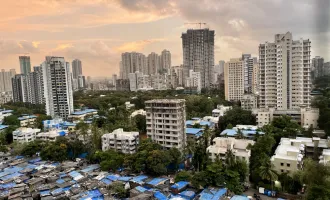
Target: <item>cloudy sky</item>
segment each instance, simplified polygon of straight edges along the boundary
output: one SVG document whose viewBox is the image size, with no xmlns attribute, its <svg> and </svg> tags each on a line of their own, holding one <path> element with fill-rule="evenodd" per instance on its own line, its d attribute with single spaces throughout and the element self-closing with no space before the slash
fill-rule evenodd
<svg viewBox="0 0 330 200">
<path fill-rule="evenodd" d="M 118 63 L 122 52 L 131 51 L 137 51 L 147 54 L 151 52 L 159 53 L 165 48 L 172 52 L 172 65 L 179 65 L 182 61 L 181 33 L 188 28 L 198 28 L 194 25 L 184 25 L 185 22 L 207 22 L 207 27 L 216 31 L 215 61 L 228 60 L 233 57 L 238 57 L 243 53 L 249 53 L 257 55 L 258 44 L 267 41 L 273 41 L 275 33 L 284 33 L 290 30 L 296 40 L 302 37 L 312 39 L 312 56 L 319 55 L 330 61 L 330 0 L 0 0 L 0 69 L 7 69 L 14 68 L 18 71 L 19 67 L 18 56 L 26 54 L 31 56 L 32 65 L 39 65 L 46 55 L 63 56 L 70 62 L 75 58 L 82 59 L 84 74 L 92 76 L 108 76 L 119 71 Z"/>
</svg>

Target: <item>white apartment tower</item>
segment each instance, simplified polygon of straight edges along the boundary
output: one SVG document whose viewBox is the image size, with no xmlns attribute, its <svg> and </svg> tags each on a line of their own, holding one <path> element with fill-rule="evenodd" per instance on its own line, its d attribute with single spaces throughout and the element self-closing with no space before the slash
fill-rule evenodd
<svg viewBox="0 0 330 200">
<path fill-rule="evenodd" d="M 72 61 L 72 73 L 73 79 L 78 79 L 79 76 L 83 74 L 82 71 L 82 62 L 78 59 L 76 59 Z"/>
<path fill-rule="evenodd" d="M 57 116 L 63 118 L 67 118 L 73 111 L 73 102 L 72 83 L 71 78 L 70 67 L 69 63 L 65 61 L 63 57 L 57 57 L 47 56 L 45 61 L 42 64 L 43 77 L 44 87 L 44 94 L 46 105 L 46 110 L 47 114 L 53 117 Z"/>
<path fill-rule="evenodd" d="M 254 65 L 257 64 L 257 58 L 255 57 L 251 57 L 251 54 L 243 54 L 242 56 L 244 72 L 244 89 L 245 93 L 252 93 L 253 81 L 253 73 Z"/>
<path fill-rule="evenodd" d="M 259 45 L 259 51 L 260 95 L 260 108 L 270 107 L 274 107 L 279 110 L 298 109 L 303 104 L 309 107 L 311 102 L 310 95 L 311 88 L 310 69 L 310 55 L 311 43 L 309 39 L 293 40 L 290 31 L 285 34 L 275 34 L 275 42 L 271 43 L 267 42 Z"/>
<path fill-rule="evenodd" d="M 122 53 L 122 60 L 120 64 L 121 74 L 121 78 L 124 79 L 128 79 L 128 74 L 130 73 L 134 73 L 137 71 L 141 72 L 144 74 L 148 74 L 146 58 L 144 54 L 135 52 L 125 52 L 127 53 Z"/>
<path fill-rule="evenodd" d="M 156 53 L 153 52 L 149 54 L 147 59 L 148 72 L 149 75 L 157 75 L 159 73 L 160 67 L 160 56 Z"/>
<path fill-rule="evenodd" d="M 12 91 L 12 79 L 15 75 L 16 74 L 15 69 L 10 69 L 9 71 L 5 71 L 3 68 L 0 72 L 0 92 L 8 92 Z"/>
<path fill-rule="evenodd" d="M 142 77 L 143 75 L 143 73 L 142 72 L 138 72 L 138 71 L 134 73 L 129 73 L 128 77 L 130 84 L 130 91 L 137 91 L 139 89 L 138 86 L 138 81 L 139 77 Z"/>
<path fill-rule="evenodd" d="M 160 59 L 160 68 L 162 72 L 167 71 L 165 72 L 169 72 L 169 71 L 171 67 L 171 55 L 170 51 L 169 51 L 165 49 L 164 49 L 161 54 Z"/>
<path fill-rule="evenodd" d="M 244 93 L 244 61 L 240 58 L 232 58 L 234 59 L 230 59 L 230 61 L 225 63 L 224 73 L 225 89 L 225 99 L 228 101 L 240 101 Z"/>
<path fill-rule="evenodd" d="M 165 148 L 169 149 L 170 148 L 175 147 L 181 150 L 185 147 L 186 143 L 185 122 L 186 118 L 185 105 L 185 100 L 181 99 L 156 99 L 152 100 L 146 101 L 146 109 L 147 117 L 146 115 L 147 125 L 147 132 L 148 138 L 150 138 L 155 142 L 161 145 Z"/>
<path fill-rule="evenodd" d="M 200 72 L 194 72 L 193 70 L 189 70 L 189 76 L 190 77 L 186 78 L 186 87 L 196 87 L 199 94 L 201 91 L 201 79 Z"/>
<path fill-rule="evenodd" d="M 195 72 L 200 72 L 201 76 L 201 84 L 202 88 L 209 88 L 214 80 L 214 73 L 213 75 L 214 67 L 214 42 L 215 30 L 203 29 L 189 29 L 186 33 L 182 33 L 183 60 L 184 70 L 184 77 L 188 77 L 189 70 L 193 70 Z"/>
</svg>

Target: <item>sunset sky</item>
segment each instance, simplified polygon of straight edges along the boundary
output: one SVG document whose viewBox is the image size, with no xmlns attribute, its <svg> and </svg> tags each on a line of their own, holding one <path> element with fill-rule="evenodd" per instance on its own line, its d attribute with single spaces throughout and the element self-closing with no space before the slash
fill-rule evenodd
<svg viewBox="0 0 330 200">
<path fill-rule="evenodd" d="M 39 65 L 44 59 L 46 55 L 63 56 L 70 62 L 76 58 L 82 60 L 84 74 L 92 76 L 108 76 L 119 71 L 119 63 L 122 52 L 131 51 L 137 51 L 147 54 L 151 52 L 159 53 L 164 49 L 170 50 L 172 54 L 172 65 L 179 65 L 182 61 L 181 33 L 188 28 L 197 28 L 195 25 L 184 25 L 185 22 L 207 22 L 207 27 L 216 31 L 215 62 L 239 56 L 243 53 L 257 54 L 259 44 L 268 41 L 272 42 L 276 33 L 292 32 L 295 39 L 308 38 L 312 40 L 312 56 L 319 55 L 330 61 L 330 0 L 1 0 L 0 15 L 0 69 L 6 69 L 15 68 L 18 73 L 19 65 L 18 56 L 28 54 L 31 58 L 32 66 Z"/>
</svg>

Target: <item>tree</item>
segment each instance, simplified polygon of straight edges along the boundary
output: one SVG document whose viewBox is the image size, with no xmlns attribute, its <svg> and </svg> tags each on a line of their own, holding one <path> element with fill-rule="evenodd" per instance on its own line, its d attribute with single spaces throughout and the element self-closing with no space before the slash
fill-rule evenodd
<svg viewBox="0 0 330 200">
<path fill-rule="evenodd" d="M 110 187 L 111 192 L 115 194 L 115 197 L 122 199 L 122 198 L 126 198 L 128 195 L 128 193 L 124 186 L 124 184 L 120 182 L 115 182 L 111 184 L 111 189 Z"/>
<path fill-rule="evenodd" d="M 178 169 L 179 165 L 180 164 L 182 160 L 182 156 L 180 151 L 176 148 L 174 147 L 170 149 L 169 148 L 168 153 L 171 158 L 170 165 L 174 168 L 172 169 L 176 171 Z"/>
<path fill-rule="evenodd" d="M 224 130 L 230 124 L 233 126 L 235 126 L 239 124 L 243 124 L 254 125 L 256 124 L 256 118 L 252 113 L 251 111 L 243 110 L 242 108 L 238 107 L 234 107 L 234 108 L 226 112 L 224 116 L 219 117 L 219 122 L 218 124 L 220 131 Z"/>
<path fill-rule="evenodd" d="M 192 174 L 188 171 L 180 171 L 182 172 L 178 172 L 178 173 L 175 177 L 175 182 L 184 181 L 191 181 L 192 177 Z"/>
<path fill-rule="evenodd" d="M 67 160 L 68 158 L 68 149 L 66 144 L 61 143 L 61 144 L 54 142 L 52 143 L 51 143 L 41 150 L 40 155 L 40 157 L 44 160 L 48 160 L 61 162 Z"/>
<path fill-rule="evenodd" d="M 170 163 L 171 161 L 171 157 L 168 153 L 168 152 L 160 150 L 154 150 L 149 153 L 147 158 L 146 161 L 146 172 L 152 175 L 162 175 L 167 174 L 167 167 Z"/>
<path fill-rule="evenodd" d="M 270 181 L 272 186 L 272 191 L 273 189 L 273 181 L 276 181 L 278 178 L 276 171 L 272 168 L 274 168 L 271 162 L 270 161 L 269 159 L 268 161 L 263 163 L 265 164 L 261 166 L 260 165 L 259 174 L 262 179 Z"/>
<path fill-rule="evenodd" d="M 26 143 L 28 144 L 24 146 L 21 152 L 21 155 L 32 157 L 32 156 L 37 155 L 35 154 L 43 150 L 45 146 L 43 142 L 38 140 L 33 141 L 28 143 Z"/>
<path fill-rule="evenodd" d="M 4 138 L 5 140 L 3 144 L 11 144 L 13 141 L 13 136 L 12 132 L 16 130 L 17 128 L 17 126 L 13 126 L 11 125 L 6 129 L 5 130 L 2 134 L 3 134 L 5 138 Z"/>
<path fill-rule="evenodd" d="M 85 142 L 86 140 L 86 138 L 88 134 L 89 126 L 89 125 L 84 122 L 79 122 L 78 124 L 77 122 L 76 129 L 80 136 L 81 135 L 82 135 Z"/>
<path fill-rule="evenodd" d="M 36 118 L 35 127 L 42 130 L 43 128 L 43 121 L 47 120 L 51 120 L 52 118 L 51 116 L 45 115 L 43 114 L 41 114 Z"/>
<path fill-rule="evenodd" d="M 136 115 L 134 118 L 134 119 L 136 126 L 140 133 L 146 133 L 146 116 L 142 115 L 138 114 L 140 115 Z"/>
<path fill-rule="evenodd" d="M 92 146 L 93 150 L 101 150 L 102 146 L 102 141 L 101 139 L 103 134 L 103 130 L 93 125 L 91 131 L 91 141 L 90 139 Z"/>
<path fill-rule="evenodd" d="M 19 127 L 20 125 L 20 121 L 19 121 L 17 116 L 15 115 L 9 115 L 11 116 L 4 117 L 3 122 L 4 125 L 11 125 Z"/>
</svg>

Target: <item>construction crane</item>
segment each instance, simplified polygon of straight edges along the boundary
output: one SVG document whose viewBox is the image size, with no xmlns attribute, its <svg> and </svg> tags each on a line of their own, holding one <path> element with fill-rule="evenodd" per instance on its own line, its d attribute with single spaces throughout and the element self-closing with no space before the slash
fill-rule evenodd
<svg viewBox="0 0 330 200">
<path fill-rule="evenodd" d="M 185 25 L 188 24 L 197 24 L 195 25 L 199 24 L 200 30 L 202 26 L 202 25 L 206 25 L 207 23 L 202 22 L 198 22 L 198 23 L 184 23 Z"/>
</svg>

